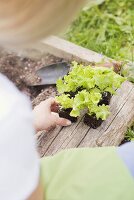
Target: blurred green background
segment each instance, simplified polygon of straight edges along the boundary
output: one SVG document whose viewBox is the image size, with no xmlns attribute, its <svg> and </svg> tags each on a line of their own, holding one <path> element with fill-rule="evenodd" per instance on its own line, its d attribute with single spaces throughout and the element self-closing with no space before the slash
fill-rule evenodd
<svg viewBox="0 0 134 200">
<path fill-rule="evenodd" d="M 84 8 L 76 19 L 72 24 L 69 29 L 65 35 L 66 38 L 70 41 L 77 44 L 108 56 L 117 60 L 132 60 L 132 53 L 134 50 L 134 0 L 97 0 L 92 3 L 90 3 Z"/>
</svg>

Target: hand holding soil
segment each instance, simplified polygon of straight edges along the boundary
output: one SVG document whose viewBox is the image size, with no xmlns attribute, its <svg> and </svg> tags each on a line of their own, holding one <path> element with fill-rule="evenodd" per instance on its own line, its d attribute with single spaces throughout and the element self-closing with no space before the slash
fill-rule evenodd
<svg viewBox="0 0 134 200">
<path fill-rule="evenodd" d="M 56 113 L 57 109 L 57 105 L 58 106 L 54 98 L 50 98 L 46 100 L 41 102 L 38 106 L 35 107 L 33 111 L 34 119 L 34 125 L 37 132 L 40 131 L 44 130 L 48 131 L 52 128 L 56 126 L 56 125 L 65 126 L 71 125 L 71 122 L 69 120 L 59 117 L 58 113 Z"/>
</svg>

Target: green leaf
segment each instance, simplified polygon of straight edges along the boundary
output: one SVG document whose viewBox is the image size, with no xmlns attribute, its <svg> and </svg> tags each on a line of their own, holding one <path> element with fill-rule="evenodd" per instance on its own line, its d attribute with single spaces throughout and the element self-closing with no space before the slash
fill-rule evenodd
<svg viewBox="0 0 134 200">
<path fill-rule="evenodd" d="M 89 113 L 91 114 L 95 114 L 97 118 L 97 119 L 101 118 L 99 119 L 106 120 L 110 113 L 109 108 L 109 106 L 107 106 L 103 104 L 104 105 L 97 106 L 91 107 L 93 108 L 89 107 Z"/>
<path fill-rule="evenodd" d="M 67 109 L 68 108 L 72 108 L 73 106 L 73 99 L 68 97 L 70 96 L 68 95 L 62 94 L 61 96 L 57 96 L 56 99 L 56 100 L 63 108 Z"/>
<path fill-rule="evenodd" d="M 126 131 L 125 139 L 129 140 L 134 141 L 134 124 L 132 127 L 128 128 L 127 133 Z"/>
<path fill-rule="evenodd" d="M 77 109 L 81 110 L 87 107 L 87 103 L 88 104 L 90 100 L 90 96 L 89 92 L 86 91 L 86 90 L 82 90 L 84 91 L 78 92 L 79 93 L 75 96 L 74 101 L 73 109 L 75 109 L 73 110 Z"/>
<path fill-rule="evenodd" d="M 80 116 L 80 112 L 77 108 L 77 110 L 72 110 L 70 114 L 70 116 L 75 117 L 76 117 Z"/>
<path fill-rule="evenodd" d="M 116 89 L 120 88 L 121 84 L 127 79 L 117 74 L 115 74 L 113 80 L 113 87 Z"/>
<path fill-rule="evenodd" d="M 106 90 L 104 91 L 108 92 L 113 95 L 116 94 L 115 89 L 111 88 L 113 87 L 108 87 L 104 89 Z"/>
<path fill-rule="evenodd" d="M 60 80 L 57 80 L 56 87 L 57 85 L 57 89 L 59 93 L 64 93 L 65 89 L 65 86 L 62 79 L 58 79 Z"/>
<path fill-rule="evenodd" d="M 122 75 L 128 79 L 130 81 L 134 83 L 134 62 L 131 62 L 123 66 L 121 71 Z"/>
<path fill-rule="evenodd" d="M 98 104 L 101 99 L 102 96 L 100 92 L 96 92 L 95 88 L 94 90 L 93 88 L 90 92 L 90 98 L 89 96 L 90 100 L 90 102 L 91 100 L 93 104 Z"/>
</svg>

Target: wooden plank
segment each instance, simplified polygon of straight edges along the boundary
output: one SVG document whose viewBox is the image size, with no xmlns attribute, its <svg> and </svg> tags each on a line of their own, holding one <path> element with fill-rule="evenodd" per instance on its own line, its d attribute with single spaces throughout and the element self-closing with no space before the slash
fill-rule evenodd
<svg viewBox="0 0 134 200">
<path fill-rule="evenodd" d="M 82 119 L 82 117 L 80 117 L 77 122 L 72 124 L 71 126 L 62 128 L 62 129 L 59 133 L 58 135 L 53 142 L 49 147 L 48 150 L 43 154 L 47 155 L 51 155 L 55 153 L 60 149 L 62 149 L 62 145 L 68 141 L 72 136 L 73 131 L 74 131 L 79 124 Z"/>
<path fill-rule="evenodd" d="M 87 49 L 65 40 L 57 37 L 55 36 L 51 36 L 42 42 L 45 46 L 46 51 L 58 57 L 64 58 L 70 61 L 74 60 L 80 62 L 85 62 L 87 64 L 95 62 L 96 63 L 101 62 L 105 57 L 105 60 L 109 60 L 109 59 L 100 54 L 97 53 L 93 51 Z"/>
<path fill-rule="evenodd" d="M 98 129 L 94 130 L 90 129 L 87 134 L 85 138 L 84 138 L 79 146 L 79 147 L 83 147 L 88 146 L 86 147 L 106 146 L 116 146 L 120 144 L 123 139 L 127 129 L 132 123 L 134 120 L 134 86 L 133 84 L 129 82 L 125 82 L 119 90 L 116 96 L 113 96 L 111 103 L 111 114 L 110 116 Z"/>
<path fill-rule="evenodd" d="M 42 156 L 45 155 L 52 155 L 63 149 L 69 148 L 80 147 L 86 147 L 105 146 L 116 145 L 120 144 L 120 143 L 123 138 L 127 128 L 132 122 L 134 119 L 134 85 L 129 82 L 125 81 L 127 82 L 123 83 L 121 88 L 117 91 L 117 95 L 112 97 L 111 103 L 110 106 L 111 110 L 111 114 L 107 120 L 98 128 L 96 129 L 92 129 L 83 123 L 82 118 L 82 116 L 78 121 L 78 122 L 74 124 L 69 127 L 67 127 L 60 129 L 55 135 L 55 131 L 51 133 L 47 134 L 47 140 L 44 136 L 44 139 L 40 138 L 39 143 L 41 146 L 42 152 Z M 43 139 L 43 143 L 41 143 L 42 141 Z"/>
<path fill-rule="evenodd" d="M 118 96 L 113 96 L 113 97 L 110 104 L 111 115 L 109 117 L 98 129 L 91 129 L 82 122 L 81 123 L 79 127 L 75 129 L 75 133 L 74 136 L 69 142 L 67 146 L 64 146 L 64 148 L 68 148 L 77 147 L 83 142 L 84 138 L 85 138 L 86 143 L 84 143 L 84 146 L 91 146 L 91 144 L 94 144 L 95 147 L 96 142 L 96 138 L 104 132 L 112 122 L 112 121 L 122 108 L 122 105 L 123 104 L 126 102 L 129 96 L 128 94 L 132 91 L 132 84 L 128 82 L 127 82 L 123 84 L 121 89 L 118 90 L 117 95 Z M 87 140 L 88 135 L 92 136 L 91 137 L 90 140 L 89 140 Z M 126 88 L 127 86 L 127 92 L 125 92 Z M 117 99 L 120 99 L 120 101 L 117 101 Z M 121 101 L 122 103 L 122 104 L 120 104 Z M 89 141 L 90 141 L 90 145 L 89 142 Z"/>
<path fill-rule="evenodd" d="M 55 129 L 50 131 L 46 133 L 45 131 L 41 131 L 38 137 L 38 135 L 36 136 L 37 138 L 37 143 L 38 151 L 41 157 L 43 157 L 45 152 L 46 152 L 53 142 L 59 133 L 62 128 L 63 127 L 57 126 Z"/>
<path fill-rule="evenodd" d="M 123 107 L 112 123 L 104 133 L 98 138 L 97 142 L 98 146 L 118 146 L 123 139 L 126 132 L 128 126 L 129 127 L 134 121 L 134 89 L 133 89 L 128 98 L 128 100 Z"/>
</svg>

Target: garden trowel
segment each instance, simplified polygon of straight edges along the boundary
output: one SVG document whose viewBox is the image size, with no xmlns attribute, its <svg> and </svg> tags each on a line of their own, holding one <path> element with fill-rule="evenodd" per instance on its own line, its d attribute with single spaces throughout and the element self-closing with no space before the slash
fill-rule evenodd
<svg viewBox="0 0 134 200">
<path fill-rule="evenodd" d="M 67 62 L 58 62 L 60 63 L 56 63 L 49 65 L 45 66 L 36 71 L 36 74 L 40 77 L 41 81 L 38 83 L 32 86 L 38 86 L 49 85 L 56 84 L 56 82 L 59 78 L 63 78 L 63 76 L 67 74 L 69 72 L 70 66 Z"/>
</svg>

